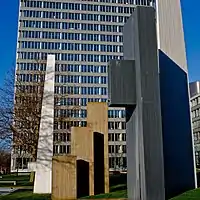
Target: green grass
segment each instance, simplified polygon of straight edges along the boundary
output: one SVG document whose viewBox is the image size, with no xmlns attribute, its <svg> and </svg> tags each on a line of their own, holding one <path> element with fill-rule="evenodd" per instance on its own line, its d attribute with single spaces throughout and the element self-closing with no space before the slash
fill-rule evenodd
<svg viewBox="0 0 200 200">
<path fill-rule="evenodd" d="M 117 198 L 127 198 L 127 191 L 125 190 L 121 190 L 113 192 L 106 194 L 101 194 L 93 196 L 84 197 L 81 199 L 102 199 Z"/>
<path fill-rule="evenodd" d="M 1 181 L 16 181 L 16 186 L 31 186 L 34 184 L 29 182 L 30 176 L 28 175 L 23 175 L 17 176 L 17 174 L 10 174 L 8 175 L 3 175 L 1 179 L 0 180 Z M 0 187 L 8 187 L 12 186 L 13 188 L 13 184 L 9 183 L 0 183 Z"/>
<path fill-rule="evenodd" d="M 183 193 L 183 194 L 173 198 L 170 200 L 200 200 L 200 188 L 193 190 Z"/>
<path fill-rule="evenodd" d="M 122 176 L 117 175 L 110 177 L 110 193 L 108 194 L 100 194 L 95 196 L 91 196 L 82 198 L 83 199 L 101 199 L 120 198 L 127 198 L 127 195 L 126 176 Z M 51 195 L 45 195 L 33 194 L 32 190 L 30 190 L 26 189 L 22 190 L 21 189 L 17 191 L 5 196 L 0 196 L 0 200 L 49 200 L 51 199 Z M 172 200 L 200 200 L 200 188 L 198 189 L 192 190 L 185 193 L 176 197 L 171 199 Z M 30 184 L 29 181 L 29 176 L 27 176 L 5 175 L 1 180 L 16 180 L 18 186 L 22 186 Z"/>
<path fill-rule="evenodd" d="M 112 198 L 127 198 L 127 191 L 125 190 L 120 190 L 118 191 L 112 192 L 108 194 L 102 194 L 94 196 L 92 196 L 84 198 L 82 199 L 98 199 L 103 198 L 101 199 Z M 185 193 L 176 197 L 175 197 L 170 200 L 200 200 L 200 188 L 198 189 L 192 190 Z"/>
<path fill-rule="evenodd" d="M 33 194 L 31 190 L 19 190 L 15 192 L 6 196 L 0 196 L 0 200 L 49 200 L 51 199 L 51 195 L 43 195 Z M 125 190 L 120 190 L 118 191 L 112 192 L 108 194 L 100 194 L 95 196 L 85 197 L 81 199 L 100 199 L 119 198 L 127 198 L 127 191 Z M 189 191 L 183 194 L 171 199 L 172 200 L 200 200 L 200 189 L 194 189 L 196 190 Z"/>
<path fill-rule="evenodd" d="M 0 196 L 0 200 L 51 200 L 51 195 L 46 195 L 32 194 L 34 193 L 30 190 L 19 190 L 17 191 L 5 196 Z"/>
</svg>

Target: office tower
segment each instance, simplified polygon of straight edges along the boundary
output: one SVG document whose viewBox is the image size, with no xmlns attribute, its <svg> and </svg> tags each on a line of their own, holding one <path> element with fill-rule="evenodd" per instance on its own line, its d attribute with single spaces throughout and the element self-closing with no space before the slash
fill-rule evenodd
<svg viewBox="0 0 200 200">
<path fill-rule="evenodd" d="M 48 54 L 54 54 L 56 62 L 55 64 L 55 105 L 54 144 L 54 154 L 61 154 L 70 152 L 70 134 L 66 129 L 70 126 L 86 126 L 86 105 L 88 101 L 107 102 L 107 61 L 114 59 L 121 59 L 123 56 L 122 41 L 123 43 L 122 32 L 123 26 L 133 11 L 135 5 L 141 5 L 152 6 L 157 9 L 158 43 L 158 47 L 166 53 L 184 68 L 186 68 L 186 62 L 184 45 L 180 7 L 180 0 L 161 0 L 156 4 L 155 0 L 62 0 L 58 1 L 46 0 L 20 0 L 17 53 L 16 68 L 22 81 L 26 84 L 39 81 L 37 70 L 45 70 L 47 57 Z M 125 116 L 124 109 L 114 108 L 110 108 L 108 113 L 109 117 L 109 139 L 110 169 L 126 168 L 126 149 Z M 23 171 L 27 171 L 27 163 L 30 161 L 29 156 L 21 157 L 13 153 L 12 157 L 11 170 L 14 171 L 18 168 Z M 73 122 L 72 124 L 56 122 L 56 118 L 60 117 L 64 118 L 68 118 L 69 114 Z M 73 112 L 68 109 L 63 109 L 65 107 L 77 107 Z M 61 100 L 56 97 L 57 95 L 66 96 Z M 174 29 L 172 32 L 165 31 Z M 56 109 L 60 107 L 62 105 L 62 109 Z"/>
<path fill-rule="evenodd" d="M 190 102 L 191 108 L 192 126 L 193 130 L 194 146 L 195 150 L 196 166 L 197 167 L 199 168 L 200 164 L 200 134 L 199 130 L 200 126 L 200 91 L 200 81 L 194 81 L 196 82 L 191 82 L 189 86 L 190 86 Z"/>
</svg>

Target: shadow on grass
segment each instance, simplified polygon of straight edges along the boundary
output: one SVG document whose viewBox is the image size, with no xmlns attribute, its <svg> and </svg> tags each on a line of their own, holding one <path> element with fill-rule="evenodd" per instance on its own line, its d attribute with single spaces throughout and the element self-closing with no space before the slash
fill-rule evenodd
<svg viewBox="0 0 200 200">
<path fill-rule="evenodd" d="M 44 195 L 42 194 L 33 194 L 32 190 L 18 190 L 8 195 L 4 196 L 0 196 L 0 200 L 51 200 L 51 195 L 49 194 Z"/>
</svg>

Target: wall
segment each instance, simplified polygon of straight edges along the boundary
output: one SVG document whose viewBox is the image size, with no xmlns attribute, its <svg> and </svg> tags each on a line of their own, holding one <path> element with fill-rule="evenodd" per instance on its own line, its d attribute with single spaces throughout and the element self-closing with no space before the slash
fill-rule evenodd
<svg viewBox="0 0 200 200">
<path fill-rule="evenodd" d="M 162 120 L 163 142 L 164 157 L 165 179 L 165 186 L 166 194 L 167 198 L 174 196 L 191 189 L 195 188 L 194 166 L 192 134 L 191 128 L 190 111 L 189 101 L 188 84 L 187 74 L 167 56 L 161 51 L 159 51 L 160 73 L 160 83 L 161 105 Z"/>
</svg>

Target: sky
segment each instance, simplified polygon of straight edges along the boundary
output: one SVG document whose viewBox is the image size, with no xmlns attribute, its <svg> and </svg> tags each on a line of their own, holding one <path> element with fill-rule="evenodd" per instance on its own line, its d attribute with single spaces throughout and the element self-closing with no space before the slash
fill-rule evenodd
<svg viewBox="0 0 200 200">
<path fill-rule="evenodd" d="M 2 0 L 0 3 L 0 85 L 2 84 L 5 76 L 9 70 L 11 68 L 15 65 L 16 53 L 17 27 L 18 15 L 18 0 L 12 0 L 12 2 L 7 0 L 6 1 Z M 200 0 L 192 0 L 192 4 L 190 0 L 181 0 L 185 37 L 187 55 L 189 75 L 190 81 L 200 80 L 200 25 L 199 21 L 200 17 L 200 10 L 199 12 L 200 4 Z"/>
</svg>

